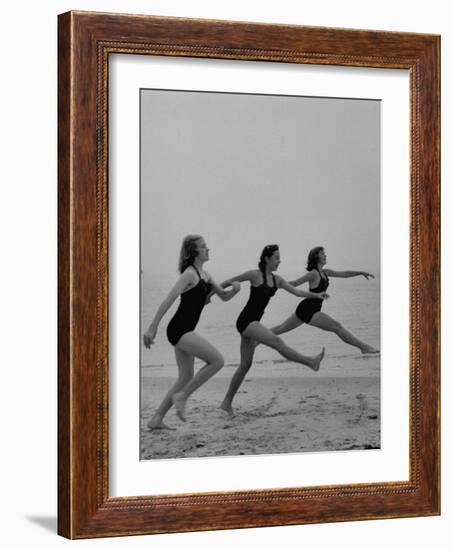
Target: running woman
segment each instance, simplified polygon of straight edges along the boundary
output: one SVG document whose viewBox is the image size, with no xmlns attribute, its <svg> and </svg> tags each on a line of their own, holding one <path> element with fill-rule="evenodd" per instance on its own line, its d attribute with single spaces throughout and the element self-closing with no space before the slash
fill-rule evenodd
<svg viewBox="0 0 452 550">
<path fill-rule="evenodd" d="M 281 324 L 271 329 L 274 334 L 279 335 L 290 331 L 300 326 L 305 323 L 317 328 L 334 333 L 345 342 L 350 345 L 357 347 L 364 354 L 374 354 L 380 351 L 361 341 L 348 331 L 337 321 L 325 313 L 321 311 L 322 305 L 322 301 L 307 298 L 300 303 L 295 312 L 285 321 Z M 301 277 L 289 283 L 296 287 L 308 281 L 311 293 L 321 293 L 326 291 L 329 285 L 329 277 L 347 278 L 359 276 L 364 276 L 367 280 L 375 276 L 365 271 L 336 271 L 324 268 L 327 262 L 327 257 L 324 247 L 319 246 L 312 249 L 309 253 L 307 263 L 307 273 Z"/>
<path fill-rule="evenodd" d="M 186 422 L 185 413 L 186 402 L 190 395 L 220 370 L 224 363 L 223 355 L 209 342 L 194 331 L 210 294 L 215 293 L 224 301 L 228 301 L 240 291 L 240 285 L 235 281 L 226 286 L 220 287 L 202 267 L 209 258 L 209 250 L 204 239 L 198 235 L 188 235 L 183 240 L 179 261 L 179 279 L 159 307 L 152 322 L 143 337 L 145 347 L 149 348 L 154 342 L 160 321 L 176 299 L 180 296 L 179 306 L 167 327 L 167 337 L 174 349 L 179 372 L 177 380 L 164 398 L 154 415 L 147 424 L 149 429 L 171 429 L 162 421 L 167 413 L 174 404 L 178 417 Z M 195 357 L 202 359 L 206 363 L 194 376 L 194 363 Z M 230 286 L 230 290 L 224 290 Z"/>
<path fill-rule="evenodd" d="M 307 366 L 313 370 L 318 371 L 325 352 L 324 347 L 318 355 L 313 357 L 302 355 L 289 346 L 269 329 L 260 322 L 266 307 L 279 288 L 299 297 L 309 297 L 319 302 L 328 297 L 325 292 L 313 293 L 296 289 L 279 276 L 274 274 L 280 263 L 280 254 L 278 245 L 267 245 L 262 251 L 257 269 L 247 271 L 222 283 L 225 288 L 237 282 L 250 281 L 250 295 L 247 303 L 237 319 L 236 327 L 241 336 L 240 353 L 241 357 L 240 364 L 233 377 L 226 395 L 220 407 L 230 415 L 233 416 L 232 401 L 252 364 L 255 348 L 259 344 L 264 344 L 276 350 L 287 359 Z"/>
</svg>

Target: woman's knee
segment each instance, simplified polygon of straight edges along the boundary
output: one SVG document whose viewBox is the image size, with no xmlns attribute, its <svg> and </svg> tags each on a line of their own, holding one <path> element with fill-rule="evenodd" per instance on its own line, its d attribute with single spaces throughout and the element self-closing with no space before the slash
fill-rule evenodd
<svg viewBox="0 0 452 550">
<path fill-rule="evenodd" d="M 337 333 L 344 329 L 340 322 L 335 321 L 333 322 L 332 322 L 329 330 L 335 333 Z"/>
<path fill-rule="evenodd" d="M 220 370 L 224 365 L 225 360 L 224 359 L 223 355 L 221 353 L 217 352 L 212 358 L 212 359 L 210 362 L 211 365 L 215 367 L 216 367 L 217 370 Z"/>
<path fill-rule="evenodd" d="M 268 343 L 269 346 L 278 350 L 283 347 L 285 346 L 285 344 L 282 338 L 276 335 L 270 339 Z"/>
<path fill-rule="evenodd" d="M 190 382 L 194 375 L 194 374 L 193 370 L 187 371 L 189 370 L 180 372 L 177 380 L 177 384 L 180 385 L 180 384 L 185 385 Z"/>
</svg>

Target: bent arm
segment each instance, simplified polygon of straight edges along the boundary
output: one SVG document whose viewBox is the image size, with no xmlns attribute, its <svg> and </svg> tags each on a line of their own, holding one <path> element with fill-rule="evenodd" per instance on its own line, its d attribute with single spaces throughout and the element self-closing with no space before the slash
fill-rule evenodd
<svg viewBox="0 0 452 550">
<path fill-rule="evenodd" d="M 222 285 L 218 285 L 216 281 L 209 275 L 209 281 L 212 285 L 213 290 L 209 293 L 208 299 L 214 294 L 218 295 L 222 301 L 228 301 L 234 297 L 240 290 L 240 285 L 237 281 L 233 281 L 228 285 L 226 287 L 224 282 Z M 224 289 L 230 286 L 231 288 L 229 291 Z"/>
<path fill-rule="evenodd" d="M 301 290 L 297 289 L 281 277 L 277 276 L 278 287 L 283 289 L 292 294 L 299 297 L 306 297 L 310 298 L 323 299 L 323 293 L 315 293 L 308 291 Z"/>
<path fill-rule="evenodd" d="M 370 273 L 362 271 L 353 271 L 349 270 L 341 271 L 337 271 L 329 269 L 324 269 L 325 273 L 330 277 L 345 278 L 349 278 L 359 276 L 363 276 L 367 279 L 370 278 L 374 278 L 374 275 Z"/>
<path fill-rule="evenodd" d="M 314 272 L 310 271 L 301 277 L 292 281 L 289 281 L 288 285 L 289 284 L 294 287 L 300 286 L 302 284 L 306 282 L 311 281 L 315 278 L 315 276 Z"/>
<path fill-rule="evenodd" d="M 233 282 L 238 282 L 251 281 L 255 270 L 251 270 L 244 272 L 239 275 L 229 278 L 221 283 L 221 288 L 226 288 L 232 285 Z"/>
</svg>

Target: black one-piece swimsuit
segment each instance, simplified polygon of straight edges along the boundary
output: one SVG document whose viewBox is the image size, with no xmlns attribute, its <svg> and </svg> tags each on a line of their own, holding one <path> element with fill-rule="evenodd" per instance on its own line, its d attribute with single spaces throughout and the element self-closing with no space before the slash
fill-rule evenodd
<svg viewBox="0 0 452 550">
<path fill-rule="evenodd" d="M 273 287 L 268 286 L 265 275 L 264 278 L 264 282 L 258 286 L 250 286 L 250 295 L 247 303 L 237 319 L 236 328 L 241 335 L 251 322 L 256 321 L 260 321 L 271 298 L 275 294 L 277 289 L 276 282 L 274 275 L 272 273 L 273 283 Z"/>
<path fill-rule="evenodd" d="M 212 285 L 203 279 L 194 265 L 193 266 L 200 280 L 197 285 L 181 294 L 180 302 L 177 310 L 167 326 L 167 337 L 170 343 L 175 346 L 184 334 L 194 330 L 198 322 L 206 301 L 206 299 L 212 289 Z"/>
<path fill-rule="evenodd" d="M 322 307 L 323 300 L 314 298 L 305 298 L 298 306 L 295 313 L 300 320 L 306 323 L 310 322 L 314 314 L 320 311 Z M 321 280 L 319 284 L 316 288 L 310 290 L 310 292 L 317 293 L 326 291 L 329 285 L 329 279 L 325 272 L 325 278 L 321 276 L 320 272 L 317 268 Z"/>
</svg>

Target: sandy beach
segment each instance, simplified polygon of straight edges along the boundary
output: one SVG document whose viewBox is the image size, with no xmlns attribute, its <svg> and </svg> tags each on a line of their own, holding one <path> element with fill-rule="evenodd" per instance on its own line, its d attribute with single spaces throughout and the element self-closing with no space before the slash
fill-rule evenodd
<svg viewBox="0 0 452 550">
<path fill-rule="evenodd" d="M 233 403 L 235 415 L 231 418 L 219 408 L 234 370 L 233 367 L 225 368 L 191 396 L 187 408 L 187 422 L 180 421 L 172 408 L 164 420 L 175 430 L 148 431 L 146 424 L 168 389 L 175 382 L 175 367 L 164 367 L 157 369 L 146 369 L 142 377 L 141 392 L 141 459 L 159 459 L 193 457 L 249 455 L 380 448 L 380 377 L 375 375 L 357 376 L 320 376 L 293 366 L 280 369 L 267 365 L 249 372 Z"/>
</svg>

